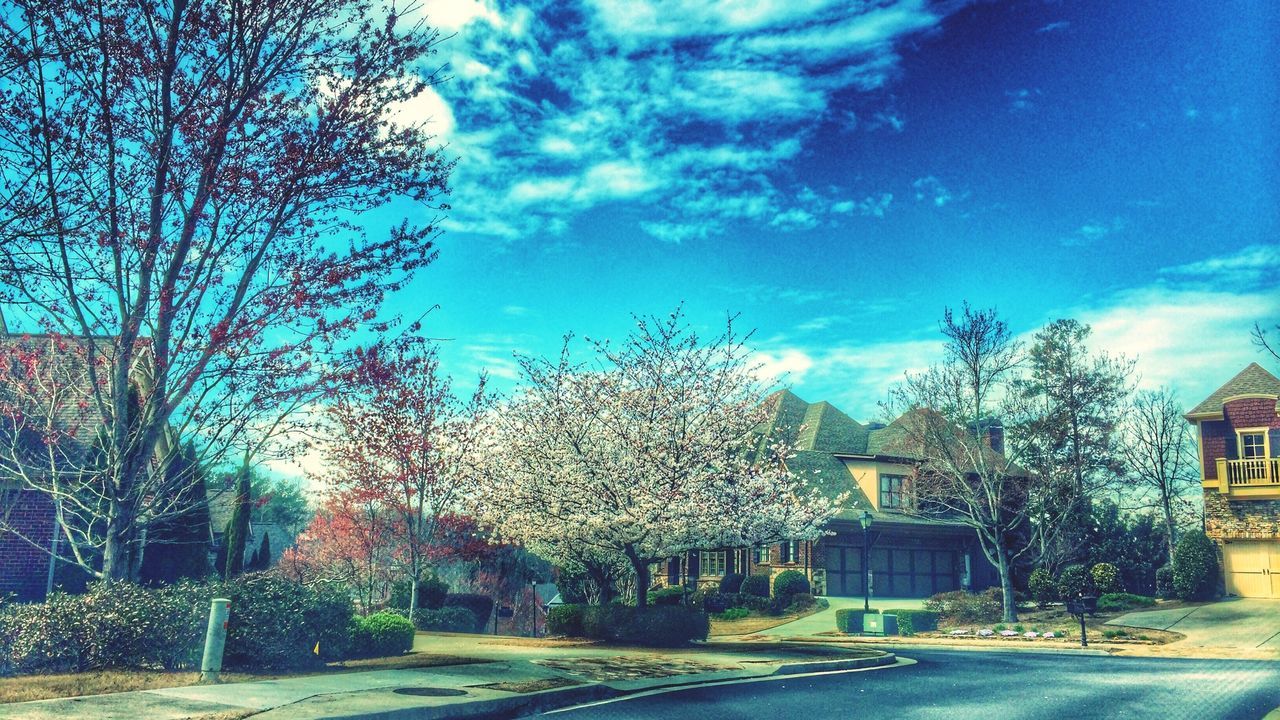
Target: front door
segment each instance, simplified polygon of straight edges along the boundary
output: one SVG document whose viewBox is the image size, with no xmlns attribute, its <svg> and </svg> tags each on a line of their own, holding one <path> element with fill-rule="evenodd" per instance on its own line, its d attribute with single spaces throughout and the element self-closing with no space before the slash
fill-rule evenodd
<svg viewBox="0 0 1280 720">
<path fill-rule="evenodd" d="M 1229 542 L 1223 546 L 1224 572 L 1227 592 L 1241 597 L 1256 598 L 1280 598 L 1280 542 L 1255 542 Z"/>
</svg>

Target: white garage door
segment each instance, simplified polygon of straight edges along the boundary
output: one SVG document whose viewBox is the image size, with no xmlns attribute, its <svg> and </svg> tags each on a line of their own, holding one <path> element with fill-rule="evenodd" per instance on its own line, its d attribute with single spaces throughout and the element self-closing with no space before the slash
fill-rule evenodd
<svg viewBox="0 0 1280 720">
<path fill-rule="evenodd" d="M 1263 598 L 1280 598 L 1280 542 L 1228 542 L 1223 550 L 1226 592 L 1242 597 Z"/>
</svg>

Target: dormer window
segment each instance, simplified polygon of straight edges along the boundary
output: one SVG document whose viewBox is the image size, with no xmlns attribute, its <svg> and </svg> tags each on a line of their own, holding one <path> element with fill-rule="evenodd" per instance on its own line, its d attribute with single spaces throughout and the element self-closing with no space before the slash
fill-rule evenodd
<svg viewBox="0 0 1280 720">
<path fill-rule="evenodd" d="M 1240 450 L 1242 459 L 1260 459 L 1266 457 L 1266 435 L 1262 432 L 1242 432 L 1240 435 Z"/>
<path fill-rule="evenodd" d="M 880 475 L 880 507 L 886 509 L 894 509 L 909 508 L 911 504 L 909 483 L 906 476 L 898 475 Z"/>
</svg>

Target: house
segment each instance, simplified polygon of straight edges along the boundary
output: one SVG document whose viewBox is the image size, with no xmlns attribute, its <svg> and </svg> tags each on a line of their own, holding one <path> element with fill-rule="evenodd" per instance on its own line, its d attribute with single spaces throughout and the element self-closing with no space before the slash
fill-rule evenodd
<svg viewBox="0 0 1280 720">
<path fill-rule="evenodd" d="M 817 541 L 790 541 L 766 547 L 692 552 L 654 567 L 655 584 L 715 586 L 726 573 L 775 575 L 785 570 L 799 570 L 808 576 L 816 594 L 835 596 L 863 596 L 868 579 L 872 596 L 919 599 L 950 590 L 986 588 L 998 583 L 996 571 L 986 559 L 971 528 L 955 521 L 922 517 L 915 512 L 911 484 L 916 462 L 904 450 L 903 417 L 887 425 L 858 423 L 828 402 L 808 403 L 788 390 L 770 395 L 771 412 L 762 436 L 787 440 L 795 449 L 787 465 L 833 498 L 850 493 L 839 512 L 827 525 L 828 534 Z M 864 537 L 869 547 L 869 572 L 864 573 Z M 992 428 L 992 443 L 998 447 L 1000 435 Z M 864 514 L 870 522 L 864 532 L 862 521 Z"/>
<path fill-rule="evenodd" d="M 1204 503 L 1205 533 L 1217 543 L 1221 554 L 1225 592 L 1243 597 L 1280 598 L 1280 379 L 1253 362 L 1185 415 L 1186 419 L 1196 426 Z"/>
</svg>

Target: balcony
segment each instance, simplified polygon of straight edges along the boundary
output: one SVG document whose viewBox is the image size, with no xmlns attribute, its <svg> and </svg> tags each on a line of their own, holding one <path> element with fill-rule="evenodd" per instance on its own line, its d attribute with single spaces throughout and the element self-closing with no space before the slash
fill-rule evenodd
<svg viewBox="0 0 1280 720">
<path fill-rule="evenodd" d="M 1217 484 L 1220 493 L 1244 498 L 1251 497 L 1270 497 L 1280 492 L 1280 458 L 1264 458 L 1234 459 L 1216 458 Z"/>
</svg>

